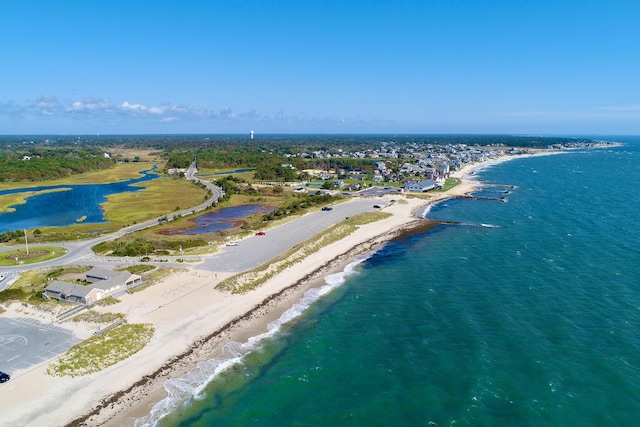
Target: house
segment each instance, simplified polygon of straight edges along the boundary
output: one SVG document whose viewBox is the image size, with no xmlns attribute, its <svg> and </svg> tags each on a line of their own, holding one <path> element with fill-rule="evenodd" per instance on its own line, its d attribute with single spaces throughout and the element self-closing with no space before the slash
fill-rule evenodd
<svg viewBox="0 0 640 427">
<path fill-rule="evenodd" d="M 143 282 L 141 276 L 132 274 L 127 271 L 120 272 L 94 267 L 85 274 L 85 281 L 89 283 L 88 285 L 83 285 L 55 280 L 50 283 L 45 289 L 43 293 L 44 298 L 56 299 L 60 301 L 88 305 L 92 305 L 103 298 L 120 295 L 132 288 L 141 285 Z"/>
<path fill-rule="evenodd" d="M 435 189 L 440 186 L 438 184 L 435 180 L 423 180 L 425 181 L 413 182 L 406 182 L 405 187 L 406 191 L 419 192 L 426 192 Z"/>
<path fill-rule="evenodd" d="M 448 178 L 450 173 L 450 167 L 448 163 L 441 163 L 436 167 L 436 171 L 440 178 Z"/>
<path fill-rule="evenodd" d="M 183 168 L 179 168 L 175 167 L 177 168 L 172 168 L 168 170 L 168 174 L 175 174 L 186 173 L 187 171 L 187 169 Z"/>
</svg>

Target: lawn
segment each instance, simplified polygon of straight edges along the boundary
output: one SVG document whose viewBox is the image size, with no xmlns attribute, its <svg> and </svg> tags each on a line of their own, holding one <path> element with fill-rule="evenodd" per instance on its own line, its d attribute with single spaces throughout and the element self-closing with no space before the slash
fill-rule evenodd
<svg viewBox="0 0 640 427">
<path fill-rule="evenodd" d="M 57 258 L 67 253 L 67 249 L 62 247 L 54 246 L 37 246 L 29 249 L 28 254 L 26 248 L 10 251 L 0 252 L 0 266 L 13 266 L 25 264 L 29 264 L 46 261 L 52 259 Z"/>
</svg>

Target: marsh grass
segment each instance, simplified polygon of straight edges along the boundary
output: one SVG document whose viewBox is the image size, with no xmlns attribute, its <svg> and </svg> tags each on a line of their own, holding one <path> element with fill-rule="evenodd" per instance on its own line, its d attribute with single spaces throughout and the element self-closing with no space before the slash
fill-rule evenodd
<svg viewBox="0 0 640 427">
<path fill-rule="evenodd" d="M 101 205 L 105 211 L 105 219 L 114 224 L 124 226 L 146 221 L 182 209 L 200 204 L 209 193 L 193 182 L 181 179 L 162 177 L 157 179 L 140 183 L 135 185 L 145 187 L 143 190 L 116 194 L 108 197 L 108 201 Z"/>
</svg>

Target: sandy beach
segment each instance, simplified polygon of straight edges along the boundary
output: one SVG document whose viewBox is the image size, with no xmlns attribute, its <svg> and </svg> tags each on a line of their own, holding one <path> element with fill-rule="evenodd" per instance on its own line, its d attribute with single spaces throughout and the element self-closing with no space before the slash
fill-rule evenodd
<svg viewBox="0 0 640 427">
<path fill-rule="evenodd" d="M 425 205 L 472 192 L 476 184 L 472 177 L 480 168 L 521 156 L 506 156 L 488 162 L 468 166 L 453 175 L 462 179 L 462 183 L 449 191 L 429 194 L 429 200 L 400 194 L 392 196 L 399 202 L 389 204 L 384 210 L 392 214 L 389 218 L 362 226 L 350 236 L 323 248 L 306 259 L 286 269 L 255 290 L 242 294 L 222 292 L 214 287 L 232 273 L 199 270 L 197 264 L 178 272 L 141 292 L 121 296 L 119 304 L 95 309 L 126 314 L 128 323 L 149 323 L 155 327 L 154 337 L 145 348 L 128 359 L 97 373 L 75 378 L 49 376 L 45 373 L 50 360 L 26 372 L 21 372 L 0 388 L 3 425 L 38 426 L 133 426 L 136 418 L 147 417 L 154 405 L 166 398 L 165 381 L 170 378 L 180 378 L 196 369 L 199 362 L 221 357 L 224 345 L 230 342 L 244 343 L 250 338 L 266 332 L 268 325 L 301 298 L 308 289 L 321 286 L 326 275 L 341 270 L 356 257 L 370 252 L 396 236 L 425 223 L 414 214 Z M 93 331 L 65 322 L 60 327 L 73 328 L 79 338 L 89 337 Z M 10 312 L 4 315 L 26 316 L 23 312 Z"/>
</svg>

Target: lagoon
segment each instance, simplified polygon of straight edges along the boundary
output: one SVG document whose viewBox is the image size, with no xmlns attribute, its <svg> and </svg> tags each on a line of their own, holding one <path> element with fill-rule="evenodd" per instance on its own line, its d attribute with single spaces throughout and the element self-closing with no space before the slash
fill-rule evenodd
<svg viewBox="0 0 640 427">
<path fill-rule="evenodd" d="M 25 188 L 20 188 L 0 191 L 0 196 L 19 193 L 25 193 L 49 190 L 57 190 L 49 193 L 29 197 L 26 204 L 14 205 L 15 212 L 0 213 L 0 232 L 45 227 L 64 227 L 78 223 L 81 218 L 83 223 L 99 223 L 106 222 L 101 204 L 105 203 L 108 196 L 125 192 L 134 192 L 145 188 L 132 185 L 152 180 L 161 176 L 154 172 L 156 166 L 149 170 L 142 171 L 142 177 L 120 182 L 104 184 L 83 184 L 44 186 Z"/>
</svg>

